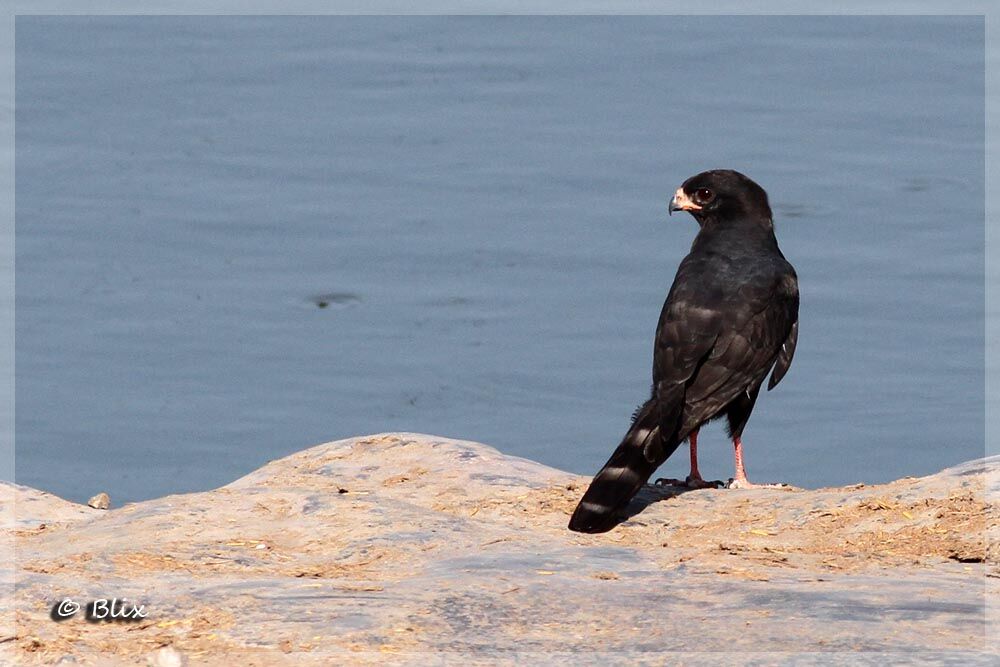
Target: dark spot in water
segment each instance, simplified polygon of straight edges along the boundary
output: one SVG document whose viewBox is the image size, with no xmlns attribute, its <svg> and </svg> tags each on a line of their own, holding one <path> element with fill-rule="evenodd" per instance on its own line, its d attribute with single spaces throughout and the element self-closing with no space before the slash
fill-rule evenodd
<svg viewBox="0 0 1000 667">
<path fill-rule="evenodd" d="M 928 191 L 931 187 L 931 183 L 925 179 L 909 179 L 902 185 L 902 190 L 908 192 L 921 192 Z"/>
<path fill-rule="evenodd" d="M 427 305 L 434 307 L 442 307 L 467 306 L 473 302 L 470 298 L 459 296 L 451 296 L 432 299 L 427 301 Z"/>
<path fill-rule="evenodd" d="M 778 215 L 776 216 L 779 218 L 793 219 L 806 217 L 810 212 L 810 208 L 802 204 L 786 203 L 784 204 L 776 204 L 775 209 Z"/>
<path fill-rule="evenodd" d="M 336 307 L 345 308 L 360 303 L 361 299 L 359 295 L 352 293 L 340 292 L 342 293 L 330 293 L 318 295 L 310 298 L 309 300 L 320 309 L 324 309 L 330 307 Z"/>
</svg>

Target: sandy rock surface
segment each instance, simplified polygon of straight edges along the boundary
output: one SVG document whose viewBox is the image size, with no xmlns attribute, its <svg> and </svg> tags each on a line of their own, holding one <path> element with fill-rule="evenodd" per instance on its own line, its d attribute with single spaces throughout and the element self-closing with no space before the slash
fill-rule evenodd
<svg viewBox="0 0 1000 667">
<path fill-rule="evenodd" d="M 483 444 L 402 433 L 355 438 L 321 445 L 271 463 L 223 488 L 99 510 L 9 483 L 0 487 L 0 530 L 6 536 L 5 587 L 0 607 L 14 611 L 0 628 L 0 661 L 28 664 L 309 665 L 371 663 L 558 664 L 604 662 L 711 664 L 738 662 L 824 664 L 885 664 L 886 657 L 908 663 L 995 664 L 1000 582 L 997 509 L 1000 456 L 971 462 L 929 477 L 904 479 L 885 485 L 808 490 L 696 490 L 646 487 L 630 508 L 633 516 L 609 534 L 583 535 L 567 532 L 565 522 L 589 480 L 499 452 Z M 60 623 L 49 617 L 54 604 L 66 598 L 80 604 L 114 597 L 142 606 L 144 615 L 127 622 L 86 622 L 83 609 Z"/>
</svg>

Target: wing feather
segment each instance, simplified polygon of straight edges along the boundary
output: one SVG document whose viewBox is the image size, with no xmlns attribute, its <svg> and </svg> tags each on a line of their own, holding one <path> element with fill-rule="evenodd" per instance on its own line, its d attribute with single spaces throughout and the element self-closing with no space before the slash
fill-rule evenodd
<svg viewBox="0 0 1000 667">
<path fill-rule="evenodd" d="M 671 387 L 683 384 L 683 415 L 679 436 L 685 437 L 687 430 L 719 415 L 740 393 L 760 384 L 771 368 L 775 369 L 769 389 L 779 381 L 790 364 L 797 336 L 798 293 L 795 277 L 793 273 L 777 275 L 776 279 L 744 284 L 728 299 L 716 293 L 697 299 L 685 294 L 672 294 L 664 308 L 657 334 L 657 345 L 654 363 L 654 381 L 661 394 L 679 396 Z"/>
</svg>

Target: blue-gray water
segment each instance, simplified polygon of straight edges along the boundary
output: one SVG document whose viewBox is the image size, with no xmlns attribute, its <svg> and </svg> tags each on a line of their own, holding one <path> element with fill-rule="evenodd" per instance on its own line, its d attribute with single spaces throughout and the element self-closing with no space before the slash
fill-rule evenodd
<svg viewBox="0 0 1000 667">
<path fill-rule="evenodd" d="M 780 245 L 798 270 L 802 297 L 800 343 L 791 371 L 776 391 L 762 395 L 745 435 L 750 478 L 813 486 L 921 475 L 982 454 L 984 433 L 984 32 L 982 18 L 600 17 L 155 17 L 21 17 L 16 28 L 16 480 L 77 500 L 106 489 L 116 503 L 220 485 L 270 460 L 325 440 L 387 430 L 412 430 L 472 439 L 575 472 L 591 473 L 605 460 L 648 391 L 653 330 L 664 296 L 697 227 L 687 215 L 666 217 L 666 201 L 683 179 L 707 167 L 741 169 L 770 191 Z M 702 472 L 715 477 L 732 475 L 731 447 L 715 426 L 701 438 Z M 660 472 L 682 476 L 688 462 L 682 450 Z"/>
</svg>

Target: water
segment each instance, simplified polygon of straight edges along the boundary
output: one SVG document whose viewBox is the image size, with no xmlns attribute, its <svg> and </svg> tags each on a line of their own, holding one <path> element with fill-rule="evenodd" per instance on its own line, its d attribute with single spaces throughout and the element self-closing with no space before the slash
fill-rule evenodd
<svg viewBox="0 0 1000 667">
<path fill-rule="evenodd" d="M 593 473 L 617 444 L 633 408 L 648 395 L 653 329 L 668 286 L 697 229 L 688 215 L 666 217 L 667 200 L 685 177 L 719 165 L 744 171 L 770 191 L 780 245 L 799 272 L 802 297 L 800 342 L 793 367 L 778 389 L 762 396 L 745 434 L 750 476 L 808 486 L 871 482 L 930 472 L 983 454 L 984 395 L 983 22 L 977 17 L 662 17 L 18 17 L 16 25 L 16 480 L 78 501 L 106 489 L 115 503 L 219 486 L 275 458 L 319 442 L 371 432 L 410 430 L 471 439 L 575 472 Z M 732 475 L 731 447 L 715 426 L 702 437 L 702 471 L 717 478 Z M 688 464 L 682 451 L 661 468 L 662 475 L 683 475 Z"/>
</svg>

